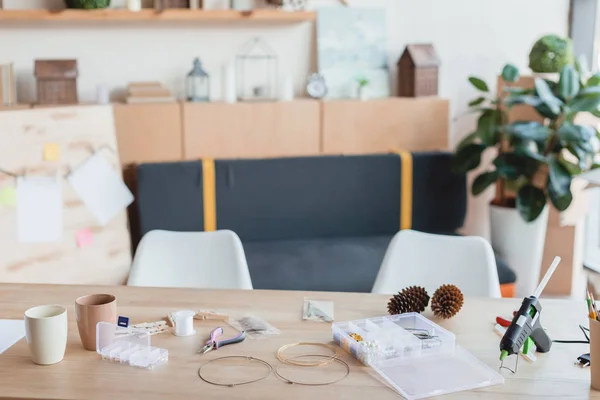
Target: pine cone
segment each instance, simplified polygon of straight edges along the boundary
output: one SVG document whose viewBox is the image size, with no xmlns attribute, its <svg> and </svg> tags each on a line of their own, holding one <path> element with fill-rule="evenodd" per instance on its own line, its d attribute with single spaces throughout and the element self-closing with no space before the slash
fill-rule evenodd
<svg viewBox="0 0 600 400">
<path fill-rule="evenodd" d="M 445 319 L 451 318 L 459 312 L 463 305 L 464 301 L 464 297 L 460 289 L 453 285 L 448 284 L 442 286 L 436 290 L 432 298 L 431 307 L 435 316 Z"/>
<path fill-rule="evenodd" d="M 430 298 L 424 287 L 412 286 L 404 289 L 396 295 L 391 298 L 388 304 L 388 310 L 389 314 L 393 315 L 411 312 L 420 312 L 424 311 L 428 304 Z"/>
</svg>

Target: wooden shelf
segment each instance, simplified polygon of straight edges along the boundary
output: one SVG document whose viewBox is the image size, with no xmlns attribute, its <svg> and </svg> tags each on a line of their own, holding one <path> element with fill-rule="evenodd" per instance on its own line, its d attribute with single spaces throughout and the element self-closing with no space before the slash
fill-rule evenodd
<svg viewBox="0 0 600 400">
<path fill-rule="evenodd" d="M 152 9 L 145 9 L 139 12 L 133 12 L 126 10 L 113 9 L 95 10 L 78 10 L 70 9 L 58 11 L 54 11 L 39 9 L 30 9 L 26 10 L 0 10 L 0 21 L 24 22 L 39 21 L 63 21 L 67 22 L 108 21 L 121 21 L 125 22 L 146 21 L 251 21 L 278 22 L 292 22 L 315 21 L 316 13 L 311 11 L 289 12 L 271 9 L 248 11 L 224 10 L 204 10 L 170 9 L 159 12 Z"/>
</svg>

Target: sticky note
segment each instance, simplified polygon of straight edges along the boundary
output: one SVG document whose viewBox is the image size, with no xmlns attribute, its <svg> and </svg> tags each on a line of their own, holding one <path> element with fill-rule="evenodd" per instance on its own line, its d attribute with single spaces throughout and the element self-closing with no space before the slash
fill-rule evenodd
<svg viewBox="0 0 600 400">
<path fill-rule="evenodd" d="M 92 231 L 88 228 L 81 230 L 76 233 L 76 242 L 78 247 L 80 248 L 84 248 L 93 245 L 93 235 Z"/>
<path fill-rule="evenodd" d="M 42 243 L 57 242 L 62 239 L 63 221 L 62 179 L 58 175 L 54 177 L 17 177 L 17 234 L 19 242 L 26 243 Z"/>
<path fill-rule="evenodd" d="M 132 194 L 123 181 L 121 177 L 102 155 L 97 154 L 92 156 L 69 175 L 68 180 L 71 185 L 89 210 L 96 218 L 99 223 L 104 226 L 121 211 L 125 210 L 127 206 L 133 202 L 134 198 Z"/>
<path fill-rule="evenodd" d="M 59 144 L 55 143 L 47 143 L 44 147 L 44 160 L 47 161 L 55 161 L 59 160 L 60 156 L 60 148 Z"/>
<path fill-rule="evenodd" d="M 17 191 L 15 187 L 11 186 L 5 186 L 0 189 L 0 204 L 13 207 L 16 205 L 17 197 Z"/>
</svg>

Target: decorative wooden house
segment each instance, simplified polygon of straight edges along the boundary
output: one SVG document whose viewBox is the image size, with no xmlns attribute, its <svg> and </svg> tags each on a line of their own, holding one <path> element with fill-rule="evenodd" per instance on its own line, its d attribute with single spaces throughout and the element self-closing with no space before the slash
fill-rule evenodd
<svg viewBox="0 0 600 400">
<path fill-rule="evenodd" d="M 398 96 L 403 97 L 409 97 L 432 96 L 438 94 L 438 71 L 440 64 L 439 58 L 432 44 L 415 44 L 413 45 L 408 45 L 398 62 Z"/>
<path fill-rule="evenodd" d="M 37 100 L 38 104 L 76 104 L 78 101 L 77 88 L 77 82 L 78 72 L 76 60 L 35 60 L 35 74 L 37 82 Z"/>
</svg>

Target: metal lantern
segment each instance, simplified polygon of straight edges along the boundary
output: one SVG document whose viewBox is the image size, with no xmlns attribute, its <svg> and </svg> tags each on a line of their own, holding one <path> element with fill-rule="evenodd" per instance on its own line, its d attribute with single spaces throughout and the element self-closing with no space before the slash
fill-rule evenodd
<svg viewBox="0 0 600 400">
<path fill-rule="evenodd" d="M 259 38 L 255 38 L 244 45 L 239 53 L 236 57 L 237 93 L 238 100 L 243 101 L 271 101 L 276 100 L 277 94 L 278 60 L 276 54 L 266 42 Z"/>
<path fill-rule="evenodd" d="M 209 102 L 210 85 L 209 76 L 203 69 L 199 58 L 195 58 L 193 68 L 187 76 L 186 81 L 186 88 L 187 100 L 191 102 Z"/>
</svg>

